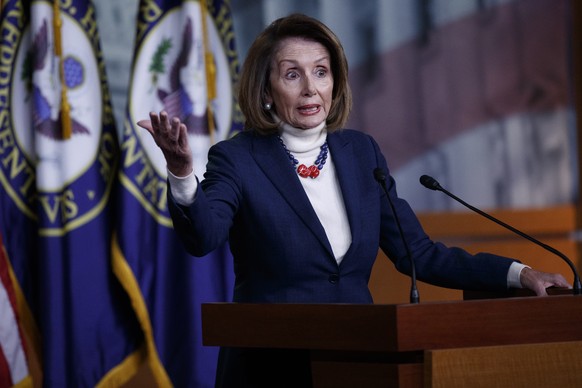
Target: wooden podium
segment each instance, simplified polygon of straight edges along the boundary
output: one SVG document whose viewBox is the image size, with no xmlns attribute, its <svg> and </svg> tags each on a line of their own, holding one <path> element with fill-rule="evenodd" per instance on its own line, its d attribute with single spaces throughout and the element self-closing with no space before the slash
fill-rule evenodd
<svg viewBox="0 0 582 388">
<path fill-rule="evenodd" d="M 202 305 L 203 344 L 209 346 L 250 347 L 261 348 L 306 349 L 310 351 L 314 387 L 390 387 L 455 386 L 450 382 L 462 377 L 450 376 L 449 372 L 471 374 L 481 370 L 479 359 L 464 367 L 458 362 L 468 360 L 467 351 L 472 355 L 479 350 L 484 350 L 482 362 L 506 353 L 523 361 L 507 373 L 523 370 L 537 376 L 536 372 L 551 373 L 552 369 L 544 370 L 548 360 L 540 359 L 549 349 L 559 353 L 563 350 L 575 356 L 557 360 L 562 367 L 560 374 L 568 373 L 567 381 L 574 380 L 573 387 L 582 383 L 582 296 L 559 295 L 546 297 L 527 297 L 390 305 L 320 304 L 254 304 L 214 303 Z M 488 364 L 487 368 L 500 368 L 485 372 L 496 379 L 502 378 L 500 364 Z M 508 362 L 502 356 L 499 362 Z M 473 381 L 471 386 L 481 386 Z"/>
</svg>

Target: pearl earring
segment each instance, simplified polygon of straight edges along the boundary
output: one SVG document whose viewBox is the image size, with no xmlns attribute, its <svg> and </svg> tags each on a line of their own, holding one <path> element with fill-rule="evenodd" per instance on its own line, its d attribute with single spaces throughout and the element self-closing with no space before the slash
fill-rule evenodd
<svg viewBox="0 0 582 388">
<path fill-rule="evenodd" d="M 270 103 L 265 103 L 264 106 L 265 110 L 269 111 L 272 107 L 272 104 Z"/>
</svg>

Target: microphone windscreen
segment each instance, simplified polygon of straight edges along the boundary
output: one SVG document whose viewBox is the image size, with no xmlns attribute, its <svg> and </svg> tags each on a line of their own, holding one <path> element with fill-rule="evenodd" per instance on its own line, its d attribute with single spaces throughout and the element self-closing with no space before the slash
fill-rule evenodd
<svg viewBox="0 0 582 388">
<path fill-rule="evenodd" d="M 375 168 L 374 171 L 374 175 L 375 179 L 379 182 L 385 181 L 386 177 L 385 173 L 384 173 L 383 169 L 379 168 Z"/>
<path fill-rule="evenodd" d="M 430 176 L 426 175 L 422 175 L 420 178 L 420 183 L 427 188 L 435 191 L 440 189 L 440 185 L 437 180 Z"/>
</svg>

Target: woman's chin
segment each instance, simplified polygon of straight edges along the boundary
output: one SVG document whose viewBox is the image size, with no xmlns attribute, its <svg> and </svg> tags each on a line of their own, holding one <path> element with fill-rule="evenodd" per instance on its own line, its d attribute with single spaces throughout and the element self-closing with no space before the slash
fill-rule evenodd
<svg viewBox="0 0 582 388">
<path fill-rule="evenodd" d="M 320 118 L 318 119 L 302 120 L 298 122 L 294 126 L 298 128 L 305 129 L 309 129 L 314 128 L 320 125 L 325 119 Z"/>
</svg>

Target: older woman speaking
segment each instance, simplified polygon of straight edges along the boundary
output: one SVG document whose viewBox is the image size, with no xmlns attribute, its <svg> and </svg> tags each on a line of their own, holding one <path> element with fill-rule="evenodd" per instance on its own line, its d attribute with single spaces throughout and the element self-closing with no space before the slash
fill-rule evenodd
<svg viewBox="0 0 582 388">
<path fill-rule="evenodd" d="M 331 30 L 319 21 L 304 15 L 295 14 L 274 21 L 259 35 L 249 50 L 241 75 L 239 102 L 245 117 L 245 131 L 215 145 L 209 150 L 206 174 L 201 182 L 194 176 L 186 125 L 162 112 L 137 123 L 149 131 L 167 159 L 169 205 L 175 229 L 187 250 L 194 256 L 202 256 L 228 241 L 234 258 L 235 282 L 233 301 L 264 303 L 373 303 L 367 282 L 380 247 L 400 272 L 411 274 L 411 264 L 407 251 L 414 258 L 418 280 L 450 288 L 489 290 L 501 290 L 510 287 L 528 287 L 543 296 L 548 286 L 570 287 L 562 275 L 538 272 L 512 259 L 484 253 L 475 255 L 434 242 L 427 236 L 407 202 L 399 197 L 385 159 L 373 138 L 359 131 L 344 129 L 351 107 L 347 60 L 339 40 Z M 216 386 L 231 387 L 302 387 L 311 385 L 308 354 L 303 351 L 221 349 Z M 388 177 L 386 193 L 373 176 L 378 168 Z M 402 230 L 403 239 L 386 195 L 391 199 Z"/>
</svg>

